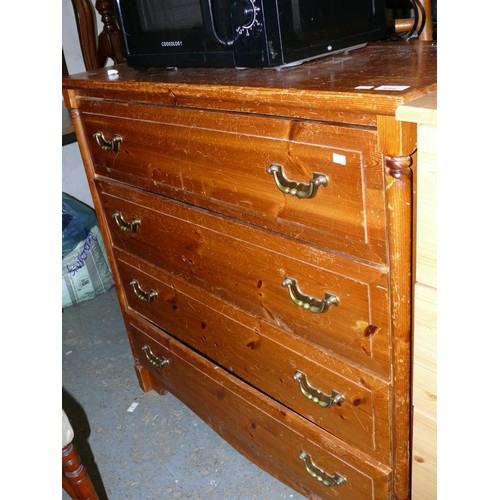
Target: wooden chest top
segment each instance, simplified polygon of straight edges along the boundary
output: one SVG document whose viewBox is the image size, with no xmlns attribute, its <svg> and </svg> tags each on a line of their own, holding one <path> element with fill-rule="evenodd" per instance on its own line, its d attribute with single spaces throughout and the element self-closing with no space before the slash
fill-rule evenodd
<svg viewBox="0 0 500 500">
<path fill-rule="evenodd" d="M 124 64 L 112 67 L 119 72 L 115 75 L 108 74 L 109 68 L 69 76 L 63 82 L 63 88 L 77 89 L 80 95 L 91 94 L 94 98 L 103 91 L 108 99 L 113 95 L 128 93 L 128 100 L 140 95 L 140 100 L 175 105 L 289 116 L 314 119 L 330 120 L 332 111 L 363 115 L 394 114 L 398 106 L 436 89 L 437 46 L 435 42 L 394 43 L 380 42 L 352 52 L 325 58 L 296 67 L 279 70 L 264 68 L 237 69 L 233 68 L 197 68 L 136 70 Z M 367 119 L 357 118 L 367 124 Z"/>
</svg>

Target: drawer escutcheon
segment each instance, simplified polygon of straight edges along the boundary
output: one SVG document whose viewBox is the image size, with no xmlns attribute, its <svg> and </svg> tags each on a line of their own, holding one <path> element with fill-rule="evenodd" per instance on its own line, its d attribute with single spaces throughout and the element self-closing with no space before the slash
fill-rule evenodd
<svg viewBox="0 0 500 500">
<path fill-rule="evenodd" d="M 325 394 L 309 385 L 306 374 L 298 370 L 295 374 L 293 378 L 298 384 L 301 392 L 305 397 L 323 408 L 327 408 L 333 405 L 341 406 L 345 401 L 344 395 L 332 389 L 332 394 L 330 395 Z"/>
<path fill-rule="evenodd" d="M 299 455 L 299 459 L 304 461 L 306 469 L 309 475 L 310 475 L 327 487 L 343 485 L 347 483 L 347 479 L 343 476 L 337 473 L 333 475 L 328 474 L 316 466 L 313 462 L 310 455 L 306 451 L 301 451 Z"/>
<path fill-rule="evenodd" d="M 294 278 L 286 277 L 281 286 L 287 287 L 291 299 L 296 305 L 316 314 L 323 313 L 327 311 L 331 305 L 339 306 L 340 302 L 339 296 L 329 293 L 325 293 L 325 298 L 321 300 L 307 295 L 303 294 L 298 287 L 297 282 Z"/>
<path fill-rule="evenodd" d="M 266 172 L 273 175 L 276 184 L 279 190 L 285 194 L 289 194 L 300 199 L 310 199 L 315 197 L 320 186 L 328 186 L 328 178 L 326 175 L 319 173 L 313 173 L 313 179 L 308 183 L 301 183 L 290 180 L 286 177 L 283 171 L 283 166 L 278 164 L 272 164 L 267 168 Z"/>
</svg>

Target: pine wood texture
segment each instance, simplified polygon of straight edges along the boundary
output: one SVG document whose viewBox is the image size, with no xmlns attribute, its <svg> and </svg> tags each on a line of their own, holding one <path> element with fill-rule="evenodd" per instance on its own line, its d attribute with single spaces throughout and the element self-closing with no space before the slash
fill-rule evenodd
<svg viewBox="0 0 500 500">
<path fill-rule="evenodd" d="M 419 171 L 418 182 L 423 188 L 417 191 L 418 222 L 417 227 L 416 275 L 417 281 L 437 289 L 437 274 L 436 237 L 437 233 L 436 224 L 437 194 L 437 172 L 436 168 L 437 134 L 436 127 L 431 125 L 419 125 L 418 130 L 419 143 L 423 145 L 419 149 Z"/>
<path fill-rule="evenodd" d="M 437 139 L 437 97 L 434 92 L 397 109 L 397 119 L 418 123 L 418 132 L 419 156 L 416 204 L 416 258 L 416 282 L 414 288 L 414 317 L 413 398 L 413 434 L 412 493 L 415 500 L 437 498 L 437 313 L 436 309 L 437 297 L 436 215 Z"/>
<path fill-rule="evenodd" d="M 437 89 L 436 75 L 437 47 L 434 42 L 382 43 L 372 44 L 361 50 L 278 71 L 269 69 L 255 68 L 240 70 L 229 68 L 208 69 L 204 68 L 184 68 L 180 70 L 150 69 L 139 72 L 123 64 L 114 66 L 118 71 L 117 77 L 110 77 L 106 68 L 87 73 L 71 75 L 63 80 L 63 88 L 73 89 L 79 97 L 90 96 L 96 98 L 104 96 L 108 99 L 122 97 L 125 91 L 131 101 L 135 101 L 209 110 L 221 110 L 277 116 L 281 116 L 376 126 L 378 114 L 394 116 L 397 107 Z"/>
<path fill-rule="evenodd" d="M 437 419 L 437 382 L 436 378 L 437 370 L 437 348 L 436 327 L 437 313 L 436 309 L 437 299 L 437 289 L 420 283 L 416 283 L 414 300 L 415 304 L 414 347 L 413 388 L 414 408 L 427 414 L 430 418 Z"/>
<path fill-rule="evenodd" d="M 114 247 L 127 250 L 170 273 L 198 286 L 224 300 L 227 304 L 237 307 L 325 348 L 330 349 L 388 377 L 390 361 L 387 315 L 387 274 L 382 270 L 294 242 L 292 246 L 287 239 L 170 201 L 154 197 L 141 191 L 129 190 L 114 184 L 97 182 Z M 339 307 L 331 307 L 325 314 L 314 314 L 294 304 L 282 284 L 286 277 L 294 277 L 305 294 L 322 299 L 326 293 L 335 293 L 340 299 Z M 127 221 L 136 218 L 141 220 L 140 229 L 135 233 L 127 233 L 119 230 L 112 215 L 119 211 Z"/>
<path fill-rule="evenodd" d="M 143 105 L 123 105 L 115 102 L 83 101 L 80 107 L 95 164 L 96 173 L 218 212 L 312 243 L 385 264 L 387 260 L 382 169 L 375 131 L 354 129 L 346 126 L 278 119 L 173 108 L 159 108 Z M 309 183 L 315 172 L 328 176 L 328 185 L 319 187 L 316 197 L 309 200 L 283 196 L 267 169 L 273 164 L 282 165 L 287 177 L 297 182 Z M 111 137 L 118 128 L 122 139 L 122 146 L 116 155 L 110 155 L 101 149 L 93 138 L 95 132 L 102 131 L 106 137 Z"/>
<path fill-rule="evenodd" d="M 389 392 L 387 382 L 355 368 L 327 351 L 318 349 L 307 342 L 238 309 L 230 309 L 227 303 L 214 296 L 208 296 L 195 287 L 157 268 L 122 251 L 117 251 L 116 256 L 129 306 L 167 331 L 175 331 L 178 339 L 186 343 L 238 376 L 243 378 L 269 395 L 330 432 L 387 462 L 390 455 L 389 410 Z M 306 374 L 310 383 L 327 395 L 334 390 L 345 396 L 345 402 L 339 406 L 335 405 L 325 408 L 303 397 L 294 376 L 298 369 Z M 138 297 L 130 284 L 135 279 L 144 290 L 158 292 L 152 303 L 148 303 Z"/>
<path fill-rule="evenodd" d="M 316 464 L 331 475 L 337 473 L 348 479 L 341 494 L 346 498 L 386 498 L 389 469 L 376 462 L 353 453 L 339 440 L 313 426 L 308 421 L 223 371 L 163 332 L 137 320 L 132 315 L 129 319 L 138 351 L 147 344 L 155 356 L 167 359 L 169 363 L 163 368 L 159 369 L 151 365 L 145 355 L 141 355 L 141 363 L 163 380 L 168 389 L 209 423 L 229 442 L 247 456 L 271 471 L 278 477 L 304 495 L 322 498 L 338 498 L 338 491 L 334 488 L 328 489 L 316 479 L 305 473 L 304 463 L 297 457 L 304 450 L 311 455 Z M 237 412 L 228 410 L 237 407 Z"/>
<path fill-rule="evenodd" d="M 411 408 L 409 387 L 410 383 L 411 347 L 411 290 L 412 270 L 409 264 L 411 260 L 412 202 L 412 167 L 413 161 L 412 156 L 387 156 L 386 161 L 386 187 L 388 214 L 388 231 L 390 235 L 390 258 L 391 262 L 390 285 L 392 292 L 390 312 L 393 338 L 393 386 L 395 401 L 393 408 L 393 436 L 394 440 L 393 455 L 394 463 L 399 464 L 395 469 L 395 497 L 404 498 L 410 490 L 410 479 L 408 471 L 410 459 L 410 414 Z"/>
<path fill-rule="evenodd" d="M 436 89 L 436 48 L 434 43 L 382 44 L 284 71 L 220 69 L 147 70 L 139 72 L 121 65 L 114 81 L 101 71 L 68 77 L 63 82 L 65 101 L 71 112 L 121 304 L 142 390 L 171 391 L 241 452 L 276 477 L 310 498 L 401 499 L 410 498 L 412 320 L 414 171 L 416 167 L 417 125 L 395 119 L 396 107 Z M 272 165 L 281 165 L 287 179 L 306 186 L 316 173 L 328 179 L 310 200 L 279 191 L 273 175 L 266 171 Z M 102 144 L 116 136 L 114 152 Z M 336 477 L 340 484 L 324 485 Z"/>
</svg>

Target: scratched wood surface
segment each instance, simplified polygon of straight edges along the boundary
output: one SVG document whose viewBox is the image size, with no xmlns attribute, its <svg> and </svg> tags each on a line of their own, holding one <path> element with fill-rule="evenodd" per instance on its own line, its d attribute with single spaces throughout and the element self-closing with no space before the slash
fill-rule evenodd
<svg viewBox="0 0 500 500">
<path fill-rule="evenodd" d="M 436 250 L 437 162 L 437 95 L 432 93 L 427 96 L 411 102 L 397 110 L 398 119 L 416 123 L 419 145 L 418 187 L 416 203 L 416 281 L 414 289 L 414 340 L 413 377 L 413 451 L 412 466 L 413 498 L 416 500 L 437 498 L 437 305 L 437 254 Z"/>
<path fill-rule="evenodd" d="M 368 498 L 387 498 L 389 469 L 381 464 L 359 456 L 337 439 L 313 425 L 299 415 L 226 373 L 165 333 L 134 317 L 129 316 L 131 328 L 141 364 L 161 379 L 168 390 L 193 409 L 197 414 L 216 427 L 217 431 L 230 443 L 249 458 L 263 465 L 277 477 L 310 498 L 339 498 L 339 490 L 334 487 L 327 488 L 307 472 L 303 461 L 298 458 L 302 450 L 308 452 L 317 467 L 324 469 L 329 475 L 340 474 L 348 481 L 342 487 L 341 494 L 343 498 L 355 499 Z M 168 359 L 168 365 L 159 369 L 151 365 L 142 349 L 146 344 L 156 357 Z"/>
<path fill-rule="evenodd" d="M 77 95 L 120 99 L 125 91 L 132 101 L 151 102 L 177 106 L 294 117 L 335 122 L 376 125 L 376 114 L 393 115 L 398 106 L 436 89 L 437 46 L 435 42 L 420 42 L 392 43 L 385 42 L 370 44 L 365 48 L 342 55 L 311 62 L 298 67 L 281 70 L 258 68 L 239 70 L 231 68 L 210 69 L 202 68 L 186 68 L 174 70 L 156 69 L 137 71 L 123 64 L 112 67 L 118 70 L 118 77 L 110 77 L 106 68 L 87 73 L 73 75 L 63 80 L 63 88 L 78 90 Z"/>
<path fill-rule="evenodd" d="M 383 166 L 375 130 L 267 117 L 261 117 L 143 105 L 124 106 L 120 103 L 84 100 L 80 108 L 93 158 L 96 173 L 246 221 L 289 236 L 383 264 L 387 263 Z M 281 192 L 267 169 L 272 165 L 281 165 L 288 179 L 308 185 L 316 172 L 327 177 L 327 185 L 319 187 L 313 199 L 301 199 Z M 109 139 L 118 133 L 122 138 L 120 150 L 112 155 L 101 150 L 92 135 L 100 131 Z"/>
<path fill-rule="evenodd" d="M 279 328 L 241 310 L 230 308 L 226 302 L 165 272 L 134 256 L 117 250 L 116 255 L 121 277 L 129 306 L 167 331 L 175 331 L 177 337 L 231 372 L 246 380 L 274 398 L 340 438 L 344 439 L 385 462 L 389 461 L 390 446 L 389 419 L 389 388 L 388 383 L 344 362 L 331 352 L 315 348 L 297 336 L 292 336 Z M 334 404 L 327 408 L 303 397 L 297 382 L 293 378 L 298 369 L 306 374 L 311 385 L 325 394 L 331 394 L 334 389 L 345 397 L 345 402 L 339 405 Z M 135 279 L 143 290 L 157 292 L 151 304 L 138 297 L 130 284 Z"/>
<path fill-rule="evenodd" d="M 287 331 L 293 332 L 318 345 L 333 350 L 386 377 L 390 376 L 389 330 L 387 322 L 388 296 L 388 277 L 384 270 L 354 262 L 259 230 L 136 190 L 130 190 L 117 185 L 98 182 L 100 197 L 112 237 L 113 245 L 128 251 L 197 286 L 233 305 Z M 326 292 L 339 296 L 340 305 L 331 307 L 324 314 L 314 314 L 294 304 L 282 282 L 288 277 L 296 279 L 299 286 L 307 295 L 323 299 Z M 125 220 L 140 219 L 142 224 L 136 234 L 123 232 L 114 222 L 113 215 L 119 211 Z"/>
<path fill-rule="evenodd" d="M 410 498 L 410 446 L 413 247 L 412 232 L 414 177 L 417 142 L 416 124 L 395 120 L 396 107 L 436 89 L 436 44 L 418 42 L 370 44 L 366 49 L 282 71 L 255 69 L 242 71 L 234 69 L 135 70 L 119 64 L 117 78 L 109 78 L 106 69 L 69 77 L 63 83 L 65 102 L 70 110 L 125 318 L 140 386 L 145 390 L 172 391 L 240 451 L 280 479 L 311 498 Z M 329 186 L 320 186 L 314 198 L 301 200 L 279 191 L 272 176 L 265 171 L 272 164 L 282 165 L 288 179 L 306 184 L 314 172 L 326 173 Z M 346 393 L 344 406 L 329 408 L 331 419 L 312 399 L 337 387 Z M 312 477 L 323 471 L 348 475 L 348 483 L 328 489 Z M 101 150 L 93 136 L 100 130 L 109 141 L 116 134 L 121 136 L 120 150 L 115 153 Z M 139 300 L 129 283 L 137 279 L 146 291 L 156 289 L 156 304 Z M 303 306 L 322 303 L 326 293 L 336 294 L 339 302 L 318 315 Z M 301 365 L 308 376 L 308 397 L 303 397 L 291 371 Z M 147 341 L 157 357 L 171 357 L 173 363 L 157 369 L 142 349 Z M 114 221 L 116 212 L 127 221 L 141 219 L 136 233 L 123 232 Z M 310 448 L 314 464 L 305 468 L 297 454 Z M 286 277 L 295 279 L 301 294 L 282 285 Z"/>
</svg>

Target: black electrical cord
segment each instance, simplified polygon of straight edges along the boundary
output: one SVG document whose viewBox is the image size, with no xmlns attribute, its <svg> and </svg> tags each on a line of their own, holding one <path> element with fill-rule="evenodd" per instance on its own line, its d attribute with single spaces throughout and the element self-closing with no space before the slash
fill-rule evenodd
<svg viewBox="0 0 500 500">
<path fill-rule="evenodd" d="M 414 11 L 414 21 L 413 25 L 411 29 L 404 38 L 405 40 L 409 40 L 417 33 L 417 37 L 419 36 L 425 24 L 426 20 L 426 16 L 425 9 L 421 8 L 420 0 L 409 0 L 411 4 Z M 417 32 L 417 29 L 420 19 L 421 18 L 420 28 Z"/>
<path fill-rule="evenodd" d="M 405 40 L 410 40 L 414 35 L 417 29 L 418 24 L 419 20 L 419 8 L 416 0 L 410 0 L 411 5 L 414 12 L 414 21 L 413 25 L 411 29 L 404 37 Z"/>
</svg>

